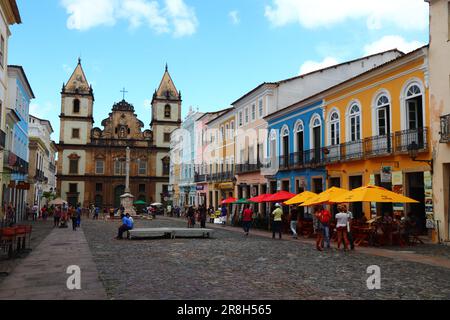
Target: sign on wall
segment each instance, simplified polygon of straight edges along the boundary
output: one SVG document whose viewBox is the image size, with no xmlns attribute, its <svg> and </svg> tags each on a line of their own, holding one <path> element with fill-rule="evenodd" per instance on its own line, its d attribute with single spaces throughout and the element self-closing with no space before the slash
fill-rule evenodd
<svg viewBox="0 0 450 320">
<path fill-rule="evenodd" d="M 434 229 L 435 227 L 434 216 L 434 212 L 432 194 L 432 176 L 430 171 L 426 171 L 425 173 L 424 171 L 424 182 L 425 198 L 425 202 L 426 224 L 426 228 L 430 229 Z"/>
<path fill-rule="evenodd" d="M 381 179 L 381 183 L 391 183 L 392 179 L 392 167 L 388 166 L 383 166 L 381 169 L 380 175 Z"/>
</svg>

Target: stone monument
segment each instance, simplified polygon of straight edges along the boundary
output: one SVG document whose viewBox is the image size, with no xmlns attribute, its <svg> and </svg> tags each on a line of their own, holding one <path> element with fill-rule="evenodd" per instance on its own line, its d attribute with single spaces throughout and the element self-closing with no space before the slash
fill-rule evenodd
<svg viewBox="0 0 450 320">
<path fill-rule="evenodd" d="M 130 154 L 130 149 L 131 148 L 127 147 L 126 152 L 126 179 L 125 190 L 125 194 L 120 197 L 121 199 L 121 204 L 124 208 L 124 212 L 125 214 L 129 213 L 132 216 L 136 216 L 136 212 L 133 205 L 134 203 L 134 197 L 131 193 L 129 185 L 130 175 L 130 161 L 131 163 Z"/>
</svg>

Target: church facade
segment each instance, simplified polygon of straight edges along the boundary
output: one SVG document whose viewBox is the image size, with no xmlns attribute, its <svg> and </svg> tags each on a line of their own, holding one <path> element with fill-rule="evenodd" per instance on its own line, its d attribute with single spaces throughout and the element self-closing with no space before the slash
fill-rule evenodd
<svg viewBox="0 0 450 320">
<path fill-rule="evenodd" d="M 81 204 L 84 208 L 92 204 L 101 208 L 120 207 L 120 195 L 125 194 L 126 160 L 126 148 L 129 147 L 131 152 L 130 175 L 130 190 L 136 201 L 141 200 L 149 204 L 155 202 L 165 203 L 168 199 L 170 164 L 169 154 L 171 133 L 181 125 L 181 94 L 177 90 L 166 67 L 160 86 L 154 93 L 152 103 L 152 121 L 149 129 L 144 129 L 144 123 L 138 119 L 133 106 L 124 99 L 114 104 L 107 118 L 101 122 L 102 128 L 94 127 L 93 109 L 95 100 L 93 90 L 87 80 L 80 61 L 67 83 L 63 85 L 61 94 L 60 139 L 58 146 L 58 161 L 57 190 L 61 197 L 72 205 Z"/>
</svg>

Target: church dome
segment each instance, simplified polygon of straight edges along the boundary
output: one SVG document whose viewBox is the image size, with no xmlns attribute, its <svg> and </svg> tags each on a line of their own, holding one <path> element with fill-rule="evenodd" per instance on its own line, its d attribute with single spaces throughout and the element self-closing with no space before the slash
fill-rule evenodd
<svg viewBox="0 0 450 320">
<path fill-rule="evenodd" d="M 130 111 L 134 112 L 134 108 L 133 105 L 130 104 L 124 100 L 121 101 L 113 105 L 113 111 Z"/>
</svg>

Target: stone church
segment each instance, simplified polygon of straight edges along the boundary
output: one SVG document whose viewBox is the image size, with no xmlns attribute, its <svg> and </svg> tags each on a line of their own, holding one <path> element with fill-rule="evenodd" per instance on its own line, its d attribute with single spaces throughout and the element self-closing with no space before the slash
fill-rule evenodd
<svg viewBox="0 0 450 320">
<path fill-rule="evenodd" d="M 57 193 L 71 204 L 80 204 L 84 207 L 94 204 L 102 208 L 119 207 L 121 195 L 125 194 L 126 156 L 126 148 L 131 147 L 130 189 L 136 200 L 141 200 L 147 203 L 159 202 L 165 203 L 169 196 L 168 191 L 170 166 L 169 151 L 171 133 L 181 125 L 181 94 L 176 88 L 168 71 L 167 66 L 159 87 L 154 93 L 151 105 L 152 119 L 149 129 L 145 129 L 144 123 L 138 119 L 133 106 L 124 99 L 114 104 L 107 118 L 101 122 L 102 128 L 94 127 L 93 109 L 95 100 L 92 87 L 88 82 L 80 60 L 68 82 L 63 85 L 61 94 L 60 139 L 58 146 Z"/>
</svg>

